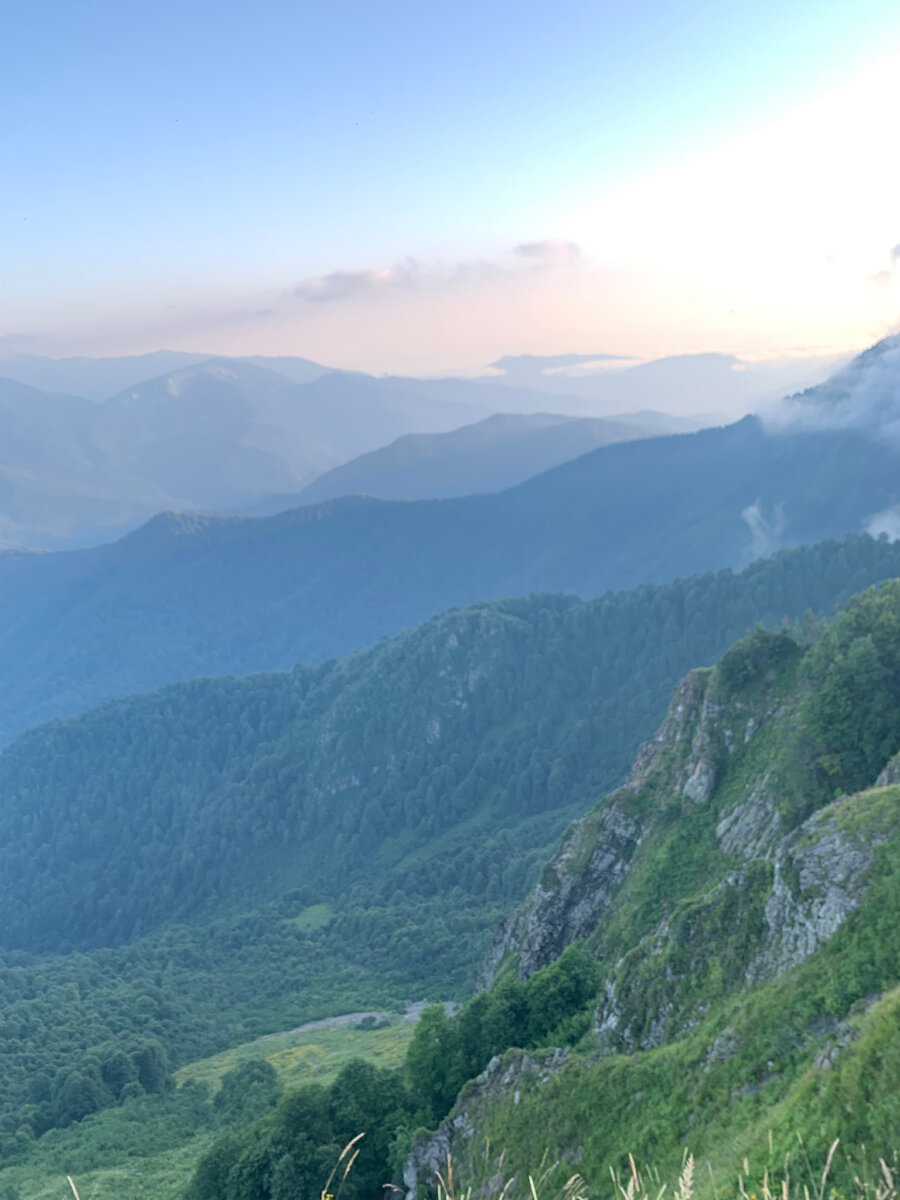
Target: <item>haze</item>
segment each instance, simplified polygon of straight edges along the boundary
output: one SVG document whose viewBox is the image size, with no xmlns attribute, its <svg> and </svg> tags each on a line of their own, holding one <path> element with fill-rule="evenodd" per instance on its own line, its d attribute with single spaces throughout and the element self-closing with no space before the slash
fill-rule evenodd
<svg viewBox="0 0 900 1200">
<path fill-rule="evenodd" d="M 343 368 L 409 374 L 478 373 L 503 354 L 610 353 L 644 359 L 713 350 L 752 359 L 842 355 L 890 333 L 897 319 L 900 191 L 893 127 L 900 100 L 900 12 L 887 0 L 746 6 L 647 2 L 635 5 L 461 3 L 439 10 L 412 4 L 177 4 L 77 6 L 44 0 L 5 13 L 0 90 L 5 117 L 0 332 L 3 354 L 137 354 L 166 347 L 212 354 L 299 354 Z"/>
</svg>

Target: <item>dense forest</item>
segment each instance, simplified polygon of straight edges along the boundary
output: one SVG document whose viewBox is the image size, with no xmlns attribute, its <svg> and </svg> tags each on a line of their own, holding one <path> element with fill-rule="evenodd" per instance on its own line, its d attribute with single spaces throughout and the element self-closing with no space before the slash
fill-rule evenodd
<svg viewBox="0 0 900 1200">
<path fill-rule="evenodd" d="M 434 1128 L 460 1098 L 456 1118 L 434 1145 L 465 1156 L 458 1169 L 534 1170 L 544 1151 L 577 1153 L 581 1170 L 598 1185 L 627 1144 L 645 1160 L 671 1168 L 687 1143 L 710 1158 L 710 1170 L 738 1170 L 742 1153 L 783 1155 L 801 1136 L 805 1152 L 822 1163 L 835 1136 L 843 1138 L 850 1155 L 864 1142 L 886 1155 L 896 1148 L 900 1056 L 896 1036 L 900 1004 L 900 889 L 896 888 L 900 788 L 893 784 L 900 740 L 900 581 L 860 596 L 826 629 L 755 631 L 728 651 L 714 671 L 696 672 L 673 704 L 663 741 L 633 786 L 610 795 L 569 833 L 574 842 L 548 865 L 542 887 L 552 890 L 555 871 L 586 872 L 605 814 L 630 812 L 642 823 L 628 877 L 586 940 L 573 942 L 553 961 L 522 979 L 522 964 L 513 956 L 494 984 L 449 1018 L 440 1005 L 426 1010 L 409 1047 L 402 1081 L 385 1088 L 385 1104 L 348 1108 L 371 1140 L 367 1170 L 350 1187 L 353 1197 L 374 1197 L 380 1182 L 395 1177 L 411 1144 L 414 1121 Z M 311 1187 L 335 1157 L 334 1129 L 312 1114 L 331 1111 L 334 1098 L 305 1092 L 289 1098 L 243 1133 L 218 1142 L 202 1160 L 189 1193 L 192 1200 L 286 1200 L 293 1194 L 280 1166 L 289 1155 L 303 1188 Z M 680 786 L 698 751 L 716 763 L 716 782 L 702 801 Z M 744 818 L 743 844 L 722 836 L 722 820 L 737 805 Z M 841 1155 L 834 1167 L 840 1188 L 864 1167 Z M 491 1079 L 466 1087 L 497 1055 L 505 1055 Z M 760 791 L 771 782 L 778 808 L 768 811 Z M 760 843 L 760 803 L 767 819 L 769 843 Z M 781 873 L 790 901 L 786 909 L 774 877 Z M 841 896 L 845 912 L 822 919 Z"/>
<path fill-rule="evenodd" d="M 125 943 L 171 924 L 226 913 L 306 887 L 316 902 L 388 904 L 459 895 L 502 902 L 520 895 L 567 822 L 622 777 L 638 744 L 654 730 L 674 681 L 695 663 L 710 662 L 750 624 L 799 618 L 805 610 L 828 611 L 836 601 L 881 575 L 900 550 L 868 538 L 778 555 L 737 575 L 728 572 L 588 601 L 544 595 L 451 612 L 403 636 L 337 662 L 248 677 L 201 679 L 117 703 L 29 732 L 0 757 L 0 942 L 9 950 L 64 951 Z"/>
<path fill-rule="evenodd" d="M 131 1033 L 157 1041 L 172 1067 L 263 1033 L 344 1009 L 466 995 L 491 928 L 532 883 L 567 823 L 623 778 L 637 745 L 659 725 L 673 683 L 695 663 L 710 662 L 757 620 L 773 626 L 828 612 L 851 593 L 899 569 L 897 547 L 861 536 L 780 554 L 746 568 L 584 601 L 548 595 L 455 611 L 340 662 L 240 679 L 197 679 L 32 731 L 0 756 L 0 850 L 4 959 L 0 974 L 4 1019 L 0 1103 L 6 1151 L 65 1119 L 54 1097 L 113 1037 Z M 100 1108 L 112 1098 L 100 1086 L 82 1091 Z M 34 1077 L 46 1078 L 46 1091 L 33 1092 Z"/>
<path fill-rule="evenodd" d="M 347 498 L 262 519 L 162 515 L 112 546 L 55 554 L 0 553 L 0 740 L 5 742 L 38 722 L 84 710 L 107 700 L 194 676 L 290 667 L 341 655 L 459 605 L 546 590 L 573 592 L 583 597 L 745 564 L 763 553 L 862 530 L 871 516 L 900 502 L 896 456 L 888 441 L 846 431 L 770 436 L 756 419 L 748 418 L 730 427 L 603 447 L 498 494 L 437 501 L 393 502 Z"/>
</svg>

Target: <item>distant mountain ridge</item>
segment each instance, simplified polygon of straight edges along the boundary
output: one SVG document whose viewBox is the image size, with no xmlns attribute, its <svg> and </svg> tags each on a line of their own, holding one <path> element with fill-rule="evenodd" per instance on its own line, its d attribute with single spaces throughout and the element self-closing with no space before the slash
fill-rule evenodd
<svg viewBox="0 0 900 1200">
<path fill-rule="evenodd" d="M 31 724 L 190 675 L 242 672 L 320 661 L 416 624 L 449 607 L 540 590 L 571 591 L 584 597 L 728 566 L 741 566 L 780 547 L 809 543 L 863 529 L 872 514 L 900 503 L 900 475 L 895 448 L 861 433 L 841 431 L 768 436 L 759 421 L 749 417 L 731 427 L 604 446 L 501 493 L 450 500 L 390 502 L 359 498 L 329 501 L 263 519 L 163 515 L 112 546 L 50 555 L 0 554 L 0 668 L 6 683 L 0 699 L 0 737 L 6 740 Z"/>
<path fill-rule="evenodd" d="M 0 357 L 0 448 L 0 480 L 0 545 L 49 548 L 95 544 L 166 509 L 208 511 L 274 510 L 265 497 L 297 494 L 317 477 L 359 455 L 371 453 L 408 434 L 442 434 L 498 414 L 536 415 L 545 412 L 621 421 L 620 411 L 634 409 L 626 425 L 646 425 L 638 409 L 678 407 L 689 393 L 691 412 L 745 412 L 751 396 L 770 395 L 775 376 L 763 390 L 745 387 L 744 365 L 728 357 L 699 355 L 623 367 L 593 376 L 580 355 L 507 357 L 501 373 L 477 378 L 422 379 L 372 376 L 333 369 L 300 357 L 211 358 L 202 354 L 160 351 L 151 354 L 102 359 L 52 359 L 26 355 Z M 466 490 L 498 490 L 609 438 L 585 437 L 584 442 L 532 457 L 509 444 L 509 458 L 522 457 L 517 469 L 490 468 L 473 443 L 469 464 L 460 446 L 458 464 L 440 487 L 424 488 L 408 477 L 403 487 L 350 479 L 347 486 L 387 496 L 461 495 Z M 67 437 L 76 450 L 41 463 L 18 456 L 16 427 L 49 408 L 46 400 L 26 399 L 21 387 L 35 387 L 72 398 L 53 411 L 54 430 L 46 432 L 48 447 Z M 338 476 L 316 496 L 337 495 L 343 486 Z M 387 454 L 379 468 L 390 473 L 394 465 Z M 718 423 L 714 415 L 690 425 Z"/>
<path fill-rule="evenodd" d="M 268 497 L 248 511 L 261 516 L 291 507 L 358 493 L 385 499 L 446 498 L 500 491 L 602 445 L 692 429 L 692 422 L 662 413 L 643 412 L 631 417 L 595 418 L 569 417 L 558 414 L 499 414 L 443 434 L 405 434 L 387 446 L 373 450 L 327 471 L 297 494 Z"/>
<path fill-rule="evenodd" d="M 679 414 L 713 413 L 712 423 L 720 423 L 757 410 L 783 396 L 826 379 L 844 360 L 837 356 L 752 362 L 730 354 L 712 353 L 673 355 L 644 362 L 634 362 L 619 356 L 601 353 L 596 355 L 506 355 L 490 365 L 499 386 L 527 387 L 555 397 L 564 395 L 592 405 L 594 412 L 606 413 L 647 407 L 664 409 Z M 570 411 L 583 412 L 582 408 L 573 408 L 570 400 Z"/>
<path fill-rule="evenodd" d="M 186 363 L 161 376 L 134 384 L 97 404 L 80 397 L 49 395 L 12 380 L 0 379 L 0 481 L 0 544 L 45 547 L 92 544 L 164 510 L 236 511 L 274 491 L 294 491 L 324 471 L 410 431 L 445 432 L 486 416 L 495 397 L 492 385 L 455 381 L 396 380 L 321 371 L 301 382 L 253 362 L 230 359 L 206 359 Z M 302 379 L 308 363 L 291 359 L 286 368 Z M 31 430 L 27 444 L 21 441 L 25 427 Z M 161 356 L 147 356 L 155 367 Z"/>
<path fill-rule="evenodd" d="M 0 376 L 18 381 L 41 390 L 72 393 L 98 403 L 134 386 L 171 373 L 215 359 L 215 355 L 177 351 L 160 350 L 149 354 L 108 357 L 65 357 L 57 359 L 36 355 L 0 356 Z M 277 371 L 298 382 L 309 382 L 333 369 L 306 359 L 290 356 L 270 359 L 263 356 L 251 356 L 237 360 Z"/>
</svg>

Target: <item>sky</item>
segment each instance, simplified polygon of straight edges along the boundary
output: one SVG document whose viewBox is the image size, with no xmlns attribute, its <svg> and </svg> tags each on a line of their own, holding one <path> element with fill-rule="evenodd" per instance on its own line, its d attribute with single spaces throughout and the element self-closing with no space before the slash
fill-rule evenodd
<svg viewBox="0 0 900 1200">
<path fill-rule="evenodd" d="M 604 3 L 461 0 L 453 4 L 327 2 L 281 3 L 0 0 L 0 353 L 115 354 L 170 348 L 225 353 L 298 354 L 345 368 L 412 373 L 476 370 L 504 354 L 605 353 L 646 357 L 717 350 L 752 359 L 846 353 L 895 330 L 900 316 L 900 164 L 895 145 L 900 96 L 900 7 L 895 0 L 746 0 Z"/>
</svg>

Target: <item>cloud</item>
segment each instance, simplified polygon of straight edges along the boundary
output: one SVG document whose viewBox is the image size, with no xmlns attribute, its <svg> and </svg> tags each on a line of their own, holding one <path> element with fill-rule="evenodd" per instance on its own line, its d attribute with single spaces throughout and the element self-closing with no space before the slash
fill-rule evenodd
<svg viewBox="0 0 900 1200">
<path fill-rule="evenodd" d="M 766 423 L 775 431 L 814 430 L 856 430 L 900 444 L 900 335 L 891 335 L 860 355 L 824 383 L 788 398 L 765 415 Z"/>
<path fill-rule="evenodd" d="M 864 529 L 870 536 L 878 538 L 884 534 L 891 542 L 900 540 L 900 506 L 893 506 L 872 515 L 864 521 Z"/>
<path fill-rule="evenodd" d="M 573 265 L 580 261 L 581 255 L 579 246 L 573 242 L 553 238 L 537 241 L 522 243 L 514 247 L 512 252 L 517 256 L 538 262 L 542 265 L 555 266 L 564 266 Z"/>
<path fill-rule="evenodd" d="M 322 276 L 310 278 L 295 287 L 292 294 L 294 298 L 318 302 L 339 301 L 361 295 L 393 289 L 417 286 L 422 273 L 415 259 L 407 258 L 404 262 L 393 267 L 377 269 L 339 269 Z"/>
<path fill-rule="evenodd" d="M 527 269 L 515 262 L 495 262 L 485 259 L 457 263 L 449 267 L 438 264 L 426 266 L 410 256 L 392 267 L 356 269 L 337 269 L 324 275 L 306 279 L 292 289 L 289 298 L 314 302 L 336 302 L 363 296 L 444 286 L 465 285 L 524 274 Z M 553 239 L 515 245 L 511 252 L 515 259 L 528 259 L 532 270 L 575 265 L 580 259 L 580 249 L 574 243 Z"/>
<path fill-rule="evenodd" d="M 759 501 L 743 509 L 741 514 L 750 531 L 751 537 L 751 553 L 754 558 L 766 557 L 777 551 L 785 526 L 785 518 L 782 504 L 776 505 L 771 520 L 765 518 Z"/>
<path fill-rule="evenodd" d="M 898 243 L 890 250 L 890 259 L 893 264 L 900 262 L 900 243 Z"/>
</svg>

